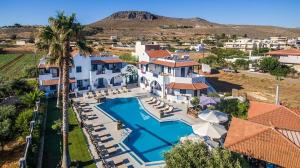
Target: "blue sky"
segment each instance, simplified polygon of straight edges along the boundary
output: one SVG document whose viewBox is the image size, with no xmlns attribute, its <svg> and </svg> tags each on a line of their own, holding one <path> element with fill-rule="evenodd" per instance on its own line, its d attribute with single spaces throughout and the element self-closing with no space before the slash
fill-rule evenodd
<svg viewBox="0 0 300 168">
<path fill-rule="evenodd" d="M 229 24 L 246 24 L 269 25 L 288 27 L 300 27 L 300 16 L 299 12 L 300 6 L 300 0 L 0 0 L 0 26 L 7 25 L 11 25 L 15 23 L 28 24 L 47 24 L 47 20 L 49 16 L 54 16 L 58 10 L 64 10 L 67 14 L 76 13 L 79 21 L 84 24 L 88 24 L 101 19 L 117 11 L 124 10 L 145 10 L 157 14 L 166 16 L 187 18 L 192 17 L 198 17 L 206 19 L 213 22 Z"/>
</svg>

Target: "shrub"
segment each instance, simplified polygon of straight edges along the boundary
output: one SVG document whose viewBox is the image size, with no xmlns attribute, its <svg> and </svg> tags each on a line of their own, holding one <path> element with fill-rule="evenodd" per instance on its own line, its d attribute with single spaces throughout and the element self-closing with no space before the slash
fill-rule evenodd
<svg viewBox="0 0 300 168">
<path fill-rule="evenodd" d="M 22 103 L 23 103 L 29 107 L 33 107 L 35 105 L 36 101 L 37 101 L 44 96 L 44 92 L 37 89 L 33 91 L 29 93 L 28 93 L 21 97 L 21 99 Z"/>
<path fill-rule="evenodd" d="M 264 72 L 268 72 L 272 71 L 279 66 L 280 66 L 280 64 L 278 60 L 274 58 L 270 57 L 265 57 L 267 58 L 262 59 L 259 65 L 259 68 Z"/>
<path fill-rule="evenodd" d="M 28 66 L 24 68 L 22 72 L 23 76 L 23 77 L 28 78 L 33 78 L 37 77 L 39 73 L 37 68 L 34 66 Z"/>
<path fill-rule="evenodd" d="M 203 143 L 193 143 L 189 141 L 185 141 L 183 144 L 179 144 L 174 147 L 169 151 L 164 154 L 165 159 L 167 168 L 197 168 L 206 167 L 210 168 L 219 167 L 228 167 L 228 168 L 232 167 L 238 168 L 245 167 L 249 167 L 245 159 L 244 159 L 239 155 L 229 151 L 225 149 L 217 148 L 210 151 L 207 146 Z"/>
<path fill-rule="evenodd" d="M 198 107 L 200 102 L 199 98 L 197 97 L 192 97 L 191 101 L 190 101 L 193 107 Z"/>
<path fill-rule="evenodd" d="M 52 130 L 57 131 L 59 131 L 61 129 L 62 125 L 62 123 L 60 119 L 59 119 L 55 121 L 54 122 L 52 126 L 51 125 Z"/>
<path fill-rule="evenodd" d="M 248 61 L 244 59 L 237 59 L 234 64 L 235 64 L 238 69 L 247 70 L 249 67 L 249 61 Z"/>
<path fill-rule="evenodd" d="M 24 136 L 29 135 L 30 127 L 30 121 L 32 120 L 33 114 L 33 110 L 29 109 L 27 110 L 26 110 L 20 113 L 17 118 L 16 121 L 15 125 L 19 133 Z"/>
<path fill-rule="evenodd" d="M 221 111 L 226 113 L 232 116 L 239 118 L 243 118 L 243 119 L 247 118 L 247 114 L 249 106 L 249 103 L 247 102 L 239 102 L 239 100 L 235 99 L 227 99 L 223 100 L 218 104 L 216 108 Z"/>
</svg>

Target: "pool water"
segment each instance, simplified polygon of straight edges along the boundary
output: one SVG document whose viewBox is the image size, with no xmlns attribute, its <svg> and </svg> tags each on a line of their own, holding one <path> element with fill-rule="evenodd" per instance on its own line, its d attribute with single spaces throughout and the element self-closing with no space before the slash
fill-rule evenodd
<svg viewBox="0 0 300 168">
<path fill-rule="evenodd" d="M 126 126 L 132 130 L 131 134 L 125 139 L 123 143 L 125 144 L 136 154 L 145 162 L 160 161 L 164 159 L 163 154 L 171 148 L 174 144 L 178 143 L 180 137 L 188 135 L 192 133 L 192 128 L 187 124 L 183 122 L 179 121 L 174 121 L 160 122 L 147 113 L 139 103 L 138 99 L 134 97 L 130 98 L 117 98 L 109 100 L 97 106 L 113 117 L 118 120 L 121 120 Z"/>
</svg>

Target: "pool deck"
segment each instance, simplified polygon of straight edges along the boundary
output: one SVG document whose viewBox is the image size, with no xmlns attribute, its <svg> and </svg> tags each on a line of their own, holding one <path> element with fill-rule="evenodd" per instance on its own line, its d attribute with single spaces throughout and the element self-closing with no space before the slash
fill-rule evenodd
<svg viewBox="0 0 300 168">
<path fill-rule="evenodd" d="M 100 143 L 108 149 L 114 150 L 107 159 L 108 161 L 113 160 L 120 167 L 145 167 L 149 168 L 160 167 L 166 166 L 160 162 L 151 162 L 144 164 L 139 163 L 139 159 L 134 159 L 136 156 L 130 149 L 126 148 L 122 142 L 125 137 L 129 134 L 128 130 L 123 129 L 121 130 L 117 130 L 117 122 L 113 120 L 114 119 L 109 116 L 95 106 L 98 104 L 94 98 L 86 98 L 80 97 L 78 98 L 74 98 L 73 101 L 78 101 L 88 103 L 88 105 L 82 108 L 87 111 L 82 113 L 87 115 L 89 119 L 83 121 L 85 124 L 93 126 L 94 130 L 92 133 L 93 135 L 97 135 L 103 139 L 105 139 Z M 164 121 L 177 120 L 182 120 L 191 125 L 197 123 L 201 119 L 196 119 L 186 114 L 187 105 L 185 104 L 171 103 L 166 100 L 162 100 L 175 107 L 174 112 L 166 114 L 164 118 L 160 119 L 159 116 L 159 110 L 155 109 L 152 105 L 147 104 L 145 101 L 150 99 L 151 95 L 145 91 L 140 88 L 132 88 L 130 92 L 113 95 L 106 96 L 107 99 L 127 97 L 137 97 L 146 110 L 148 112 L 156 118 L 162 122 Z M 84 133 L 87 137 L 89 148 L 96 162 L 97 167 L 102 168 L 102 163 L 98 155 L 89 135 L 86 129 L 83 129 Z M 80 121 L 79 115 L 75 109 L 78 118 Z M 124 164 L 119 163 L 124 160 Z M 113 146 L 119 146 L 116 148 Z"/>
</svg>

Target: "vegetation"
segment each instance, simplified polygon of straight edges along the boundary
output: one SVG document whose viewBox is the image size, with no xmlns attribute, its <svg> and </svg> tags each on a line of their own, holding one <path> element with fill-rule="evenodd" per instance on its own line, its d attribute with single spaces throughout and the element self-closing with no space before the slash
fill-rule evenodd
<svg viewBox="0 0 300 168">
<path fill-rule="evenodd" d="M 270 51 L 270 49 L 268 48 L 261 48 L 253 50 L 252 55 L 257 56 L 262 56 L 266 53 Z"/>
<path fill-rule="evenodd" d="M 15 106 L 9 105 L 2 105 L 4 106 L 0 106 L 0 145 L 1 149 L 0 151 L 2 151 L 3 145 L 9 140 L 13 137 L 14 123 L 15 118 L 16 110 Z"/>
<path fill-rule="evenodd" d="M 38 68 L 35 66 L 26 66 L 26 68 L 25 66 L 23 70 L 22 68 L 22 74 L 24 75 L 21 75 L 25 78 L 34 78 L 38 77 Z"/>
<path fill-rule="evenodd" d="M 20 113 L 16 119 L 15 125 L 18 132 L 22 134 L 25 138 L 26 135 L 29 135 L 30 127 L 30 122 L 32 119 L 33 115 L 33 111 L 32 109 L 28 109 Z"/>
<path fill-rule="evenodd" d="M 290 72 L 292 72 L 291 68 L 285 65 L 280 64 L 280 62 L 275 58 L 269 57 L 265 57 L 267 58 L 262 59 L 259 65 L 259 68 L 264 72 L 268 72 L 272 75 L 276 76 L 278 78 L 282 77 L 286 77 Z"/>
<path fill-rule="evenodd" d="M 245 159 L 243 159 L 240 155 L 236 154 L 224 149 L 218 148 L 211 151 L 208 148 L 204 143 L 193 143 L 189 141 L 185 141 L 183 144 L 179 144 L 175 146 L 172 150 L 164 154 L 165 159 L 167 168 L 209 168 L 221 167 L 232 168 L 236 168 L 249 167 Z"/>
<path fill-rule="evenodd" d="M 54 121 L 53 125 L 51 126 L 52 130 L 57 131 L 59 131 L 61 129 L 62 125 L 61 119 L 57 119 L 59 120 Z"/>
<path fill-rule="evenodd" d="M 69 112 L 68 110 L 69 115 L 70 133 L 69 132 L 70 151 L 70 156 L 72 160 L 75 160 L 79 162 L 79 167 L 94 168 L 96 168 L 96 166 L 93 159 L 90 154 L 88 147 L 86 138 L 85 137 L 81 128 L 80 127 L 76 117 L 75 112 L 71 109 L 73 108 L 69 108 Z"/>
<path fill-rule="evenodd" d="M 191 101 L 190 101 L 193 107 L 195 108 L 199 107 L 199 105 L 200 101 L 198 97 L 192 97 Z"/>
<path fill-rule="evenodd" d="M 234 49 L 230 49 L 216 48 L 212 48 L 211 52 L 217 56 L 218 57 L 223 58 L 221 59 L 230 58 L 242 58 L 248 55 L 244 52 L 239 50 Z"/>
<path fill-rule="evenodd" d="M 39 58 L 40 60 L 41 55 L 37 55 L 35 56 L 31 54 L 26 54 L 12 64 L 0 70 L 0 74 L 7 79 L 17 79 L 23 77 L 27 77 L 27 74 L 21 73 L 19 72 L 24 72 L 25 70 L 23 69 L 27 69 L 30 65 L 37 65 L 38 63 Z"/>
<path fill-rule="evenodd" d="M 16 54 L 0 54 L 0 67 L 1 67 L 10 62 L 18 57 L 18 55 Z"/>
<path fill-rule="evenodd" d="M 126 54 L 128 53 L 121 55 L 119 58 L 126 62 L 131 63 L 137 63 L 138 61 L 137 57 L 133 56 L 130 54 Z"/>
<path fill-rule="evenodd" d="M 32 91 L 28 93 L 27 93 L 23 96 L 21 97 L 21 101 L 25 104 L 30 107 L 34 107 L 36 102 L 37 101 L 44 96 L 44 92 L 37 89 L 36 89 Z"/>
<path fill-rule="evenodd" d="M 246 70 L 249 69 L 249 61 L 244 59 L 237 59 L 234 64 L 236 65 L 234 66 L 238 69 Z"/>
<path fill-rule="evenodd" d="M 247 118 L 247 114 L 249 106 L 249 103 L 247 102 L 239 102 L 239 100 L 235 99 L 223 99 L 216 107 L 217 109 L 230 115 L 235 117 L 245 119 Z"/>
</svg>

